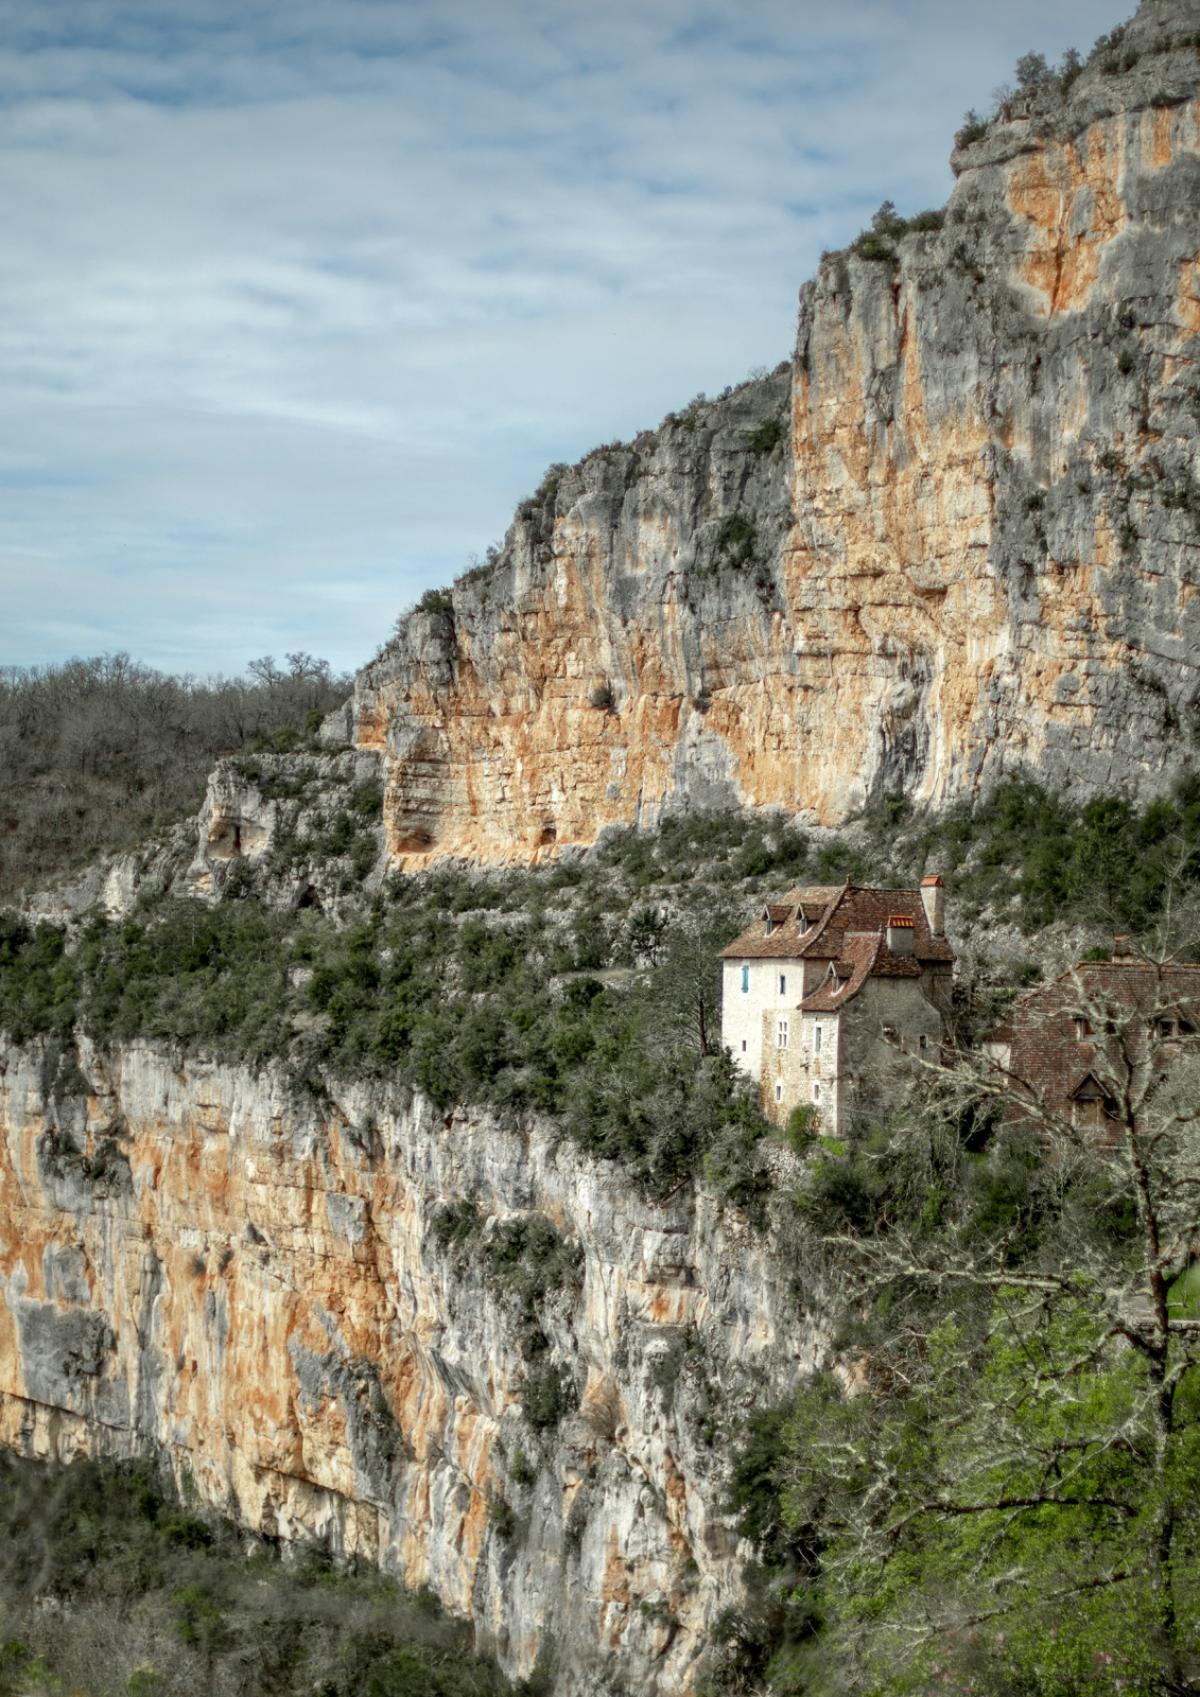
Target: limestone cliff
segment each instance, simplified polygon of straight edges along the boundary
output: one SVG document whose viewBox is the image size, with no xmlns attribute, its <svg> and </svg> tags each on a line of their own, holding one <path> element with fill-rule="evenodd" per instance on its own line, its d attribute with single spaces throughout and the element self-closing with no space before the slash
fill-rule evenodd
<svg viewBox="0 0 1200 1697">
<path fill-rule="evenodd" d="M 259 1076 L 134 1045 L 105 1058 L 85 1041 L 74 1054 L 43 1046 L 0 1054 L 0 1441 L 40 1455 L 159 1453 L 202 1499 L 228 1505 L 247 1524 L 286 1538 L 312 1536 L 378 1561 L 474 1620 L 479 1643 L 525 1674 L 548 1639 L 558 1644 L 558 1693 L 684 1692 L 714 1614 L 738 1595 L 738 1539 L 722 1512 L 726 1431 L 758 1399 L 780 1394 L 820 1353 L 820 1330 L 799 1318 L 794 1268 L 755 1230 L 699 1192 L 658 1207 L 638 1200 L 616 1167 L 589 1164 L 535 1125 L 517 1133 L 466 1111 L 442 1117 L 419 1099 L 363 1088 L 319 1099 L 293 1089 L 282 1071 Z M 487 1246 L 515 1222 L 537 1221 L 570 1275 L 518 1294 Z"/>
<path fill-rule="evenodd" d="M 410 616 L 394 642 L 359 677 L 348 723 L 355 742 L 384 755 L 388 851 L 403 866 L 446 855 L 532 858 L 619 822 L 652 821 L 666 809 L 719 801 L 788 808 L 832 824 L 883 790 L 939 804 L 1025 765 L 1076 791 L 1118 786 L 1149 795 L 1192 759 L 1200 726 L 1198 575 L 1200 567 L 1200 152 L 1196 0 L 1147 0 L 1115 49 L 1098 53 L 1069 84 L 1021 97 L 954 159 L 957 184 L 942 221 L 829 257 L 802 294 L 797 346 L 791 366 L 552 475 L 518 513 L 498 558 Z"/>
</svg>

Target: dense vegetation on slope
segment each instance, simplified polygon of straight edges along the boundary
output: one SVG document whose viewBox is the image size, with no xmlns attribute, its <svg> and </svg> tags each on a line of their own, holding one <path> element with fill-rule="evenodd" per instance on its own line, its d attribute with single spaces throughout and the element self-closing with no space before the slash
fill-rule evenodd
<svg viewBox="0 0 1200 1697">
<path fill-rule="evenodd" d="M 72 943 L 56 928 L 0 916 L 0 1026 L 18 1040 L 49 1032 L 66 1035 L 78 1020 L 99 1040 L 151 1039 L 257 1064 L 277 1058 L 318 1094 L 329 1078 L 370 1076 L 418 1086 L 437 1103 L 484 1102 L 503 1113 L 550 1112 L 588 1153 L 620 1159 L 642 1183 L 662 1194 L 708 1165 L 709 1176 L 746 1201 L 758 1190 L 752 1147 L 766 1129 L 747 1091 L 720 1051 L 718 951 L 766 893 L 799 881 L 913 883 L 929 865 L 946 872 L 957 926 L 1005 918 L 1029 934 L 1053 919 L 1092 927 L 1098 939 L 1117 928 L 1142 932 L 1169 921 L 1177 941 L 1195 941 L 1195 903 L 1183 898 L 1200 887 L 1200 783 L 1140 810 L 1113 798 L 1073 810 L 1025 780 L 998 790 L 978 809 L 912 817 L 901 801 L 884 802 L 841 839 L 811 837 L 788 821 L 724 813 L 675 818 L 654 834 L 620 833 L 596 851 L 542 869 L 497 873 L 446 871 L 392 880 L 376 895 L 352 901 L 340 920 L 309 907 L 283 912 L 260 904 L 251 878 L 216 905 L 170 897 L 148 898 L 123 921 L 89 920 Z M 988 964 L 1000 993 L 1039 976 L 1033 942 Z"/>
<path fill-rule="evenodd" d="M 63 1470 L 0 1453 L 0 1697 L 195 1697 L 245 1697 L 264 1692 L 293 1697 L 500 1697 L 516 1691 L 491 1664 L 471 1654 L 469 1626 L 446 1619 L 430 1593 L 413 1594 L 369 1569 L 336 1568 L 320 1550 L 294 1552 L 284 1562 L 278 1549 L 211 1513 L 187 1509 L 147 1463 L 112 1465 L 79 1460 Z M 549 1685 L 522 1686 L 529 1697 Z"/>
<path fill-rule="evenodd" d="M 269 656 L 253 663 L 246 678 L 169 677 L 120 654 L 71 661 L 59 666 L 0 669 L 0 769 L 6 778 L 0 798 L 0 902 L 33 882 L 42 883 L 103 853 L 131 848 L 162 827 L 198 810 L 215 757 L 263 742 L 279 747 L 291 746 L 349 693 L 349 679 L 333 676 L 327 663 L 297 652 L 280 668 Z"/>
</svg>

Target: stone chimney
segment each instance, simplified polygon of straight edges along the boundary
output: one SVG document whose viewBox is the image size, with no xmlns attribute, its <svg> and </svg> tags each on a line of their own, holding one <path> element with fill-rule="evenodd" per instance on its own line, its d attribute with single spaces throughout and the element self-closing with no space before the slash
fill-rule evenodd
<svg viewBox="0 0 1200 1697">
<path fill-rule="evenodd" d="M 912 956 L 914 949 L 914 920 L 906 915 L 890 915 L 887 924 L 887 946 L 890 953 L 896 956 Z"/>
<path fill-rule="evenodd" d="M 935 937 L 944 936 L 945 916 L 945 896 L 944 881 L 940 874 L 930 874 L 922 879 L 920 892 L 930 933 Z"/>
</svg>

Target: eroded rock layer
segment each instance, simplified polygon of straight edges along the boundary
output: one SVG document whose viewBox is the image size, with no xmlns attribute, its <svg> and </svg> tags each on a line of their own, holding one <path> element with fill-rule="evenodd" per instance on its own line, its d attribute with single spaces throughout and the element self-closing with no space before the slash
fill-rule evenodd
<svg viewBox="0 0 1200 1697">
<path fill-rule="evenodd" d="M 874 256 L 832 255 L 802 295 L 796 358 L 777 373 L 553 475 L 518 513 L 498 560 L 431 601 L 359 678 L 349 726 L 359 745 L 384 754 L 388 849 L 406 867 L 446 855 L 527 859 L 594 838 L 606 824 L 654 821 L 665 809 L 721 802 L 796 810 L 833 824 L 875 795 L 899 789 L 921 803 L 943 803 L 1024 766 L 1080 793 L 1118 786 L 1148 796 L 1191 761 L 1200 725 L 1196 584 L 1200 557 L 1200 167 L 1195 0 L 1147 0 L 1113 58 L 1094 60 L 1065 92 L 1032 99 L 955 156 L 957 183 L 941 227 L 912 230 Z"/>
<path fill-rule="evenodd" d="M 637 1199 L 617 1168 L 587 1163 L 537 1128 L 518 1133 L 466 1113 L 443 1116 L 417 1101 L 362 1091 L 315 1099 L 284 1082 L 132 1045 L 107 1060 L 85 1044 L 74 1055 L 48 1047 L 5 1051 L 0 1069 L 0 1441 L 40 1455 L 160 1453 L 203 1499 L 229 1506 L 247 1525 L 288 1538 L 314 1537 L 380 1562 L 474 1621 L 479 1642 L 515 1673 L 527 1674 L 548 1639 L 558 1646 L 557 1692 L 685 1691 L 708 1625 L 738 1591 L 738 1539 L 722 1512 L 726 1456 L 716 1434 L 813 1364 L 820 1336 L 800 1315 L 789 1268 L 765 1237 L 699 1194 L 657 1207 Z M 538 1221 L 542 1244 L 561 1244 L 530 1287 L 517 1256 L 489 1254 L 489 1242 L 515 1222 Z"/>
</svg>

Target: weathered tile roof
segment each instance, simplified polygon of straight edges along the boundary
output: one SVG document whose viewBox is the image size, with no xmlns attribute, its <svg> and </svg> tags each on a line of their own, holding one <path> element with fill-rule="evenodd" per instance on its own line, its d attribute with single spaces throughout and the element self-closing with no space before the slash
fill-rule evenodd
<svg viewBox="0 0 1200 1697">
<path fill-rule="evenodd" d="M 793 959 L 801 957 L 800 939 L 843 893 L 846 886 L 801 886 L 788 891 L 776 901 L 768 902 L 752 925 L 722 952 L 723 958 L 776 958 Z M 763 912 L 771 914 L 774 928 L 769 931 Z"/>
<path fill-rule="evenodd" d="M 1045 984 L 1026 992 L 1014 1002 L 1004 1020 L 989 1033 L 988 1042 L 1008 1045 L 1007 1068 L 1019 1093 L 1023 1089 L 1057 1111 L 1066 1112 L 1072 1099 L 1080 1097 L 1113 1038 L 1106 1027 L 1110 1018 L 1118 1029 L 1132 1015 L 1147 1020 L 1172 1015 L 1200 1028 L 1200 963 L 1157 963 L 1133 955 L 1106 961 L 1081 962 Z M 1081 1015 L 1095 1024 L 1095 1029 L 1078 1030 Z"/>
<path fill-rule="evenodd" d="M 946 938 L 930 933 L 920 890 L 877 890 L 846 884 L 842 886 L 799 887 L 765 906 L 775 924 L 770 931 L 762 915 L 721 953 L 724 959 L 854 959 L 844 946 L 850 936 L 883 935 L 890 917 L 897 916 L 910 920 L 914 932 L 912 962 L 952 964 L 955 956 Z M 789 915 L 780 921 L 775 916 L 785 908 Z M 891 963 L 902 957 L 887 956 Z"/>
</svg>

